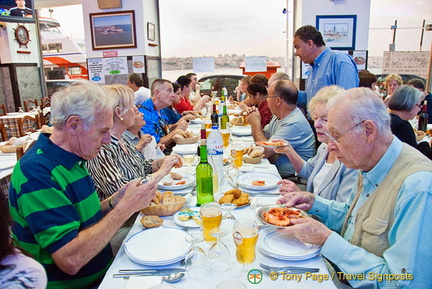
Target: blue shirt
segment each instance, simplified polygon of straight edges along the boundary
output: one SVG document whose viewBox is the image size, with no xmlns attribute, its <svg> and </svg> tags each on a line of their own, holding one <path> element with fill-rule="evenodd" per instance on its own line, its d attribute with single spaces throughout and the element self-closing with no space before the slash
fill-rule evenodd
<svg viewBox="0 0 432 289">
<path fill-rule="evenodd" d="M 182 116 L 174 107 L 172 108 L 168 107 L 161 110 L 166 114 L 167 119 L 167 123 L 170 124 L 174 124 L 178 122 L 181 118 Z"/>
<path fill-rule="evenodd" d="M 407 177 L 399 191 L 395 206 L 394 223 L 388 234 L 389 248 L 384 252 L 383 257 L 379 257 L 374 254 L 368 252 L 362 248 L 351 244 L 347 241 L 353 235 L 356 216 L 358 210 L 367 199 L 367 195 L 371 195 L 382 182 L 389 172 L 402 150 L 402 142 L 395 137 L 384 155 L 374 168 L 368 172 L 362 172 L 363 180 L 363 190 L 352 213 L 352 216 L 348 223 L 347 229 L 343 237 L 334 232 L 328 237 L 321 250 L 321 254 L 333 262 L 344 272 L 352 274 L 365 274 L 365 280 L 351 280 L 350 285 L 355 288 L 396 288 L 397 284 L 402 288 L 429 288 L 432 277 L 432 221 L 432 171 L 417 172 Z M 358 179 L 353 187 L 353 192 L 350 199 L 345 203 L 330 201 L 316 196 L 314 204 L 309 212 L 317 215 L 324 219 L 327 226 L 332 229 L 340 232 L 349 207 L 355 196 Z M 413 280 L 401 280 L 390 282 L 385 280 L 380 283 L 378 278 L 368 279 L 369 274 L 394 274 L 398 276 L 404 276 L 404 271 L 412 276 Z"/>
<path fill-rule="evenodd" d="M 359 81 L 357 66 L 351 56 L 343 52 L 338 51 L 334 51 L 327 47 L 314 61 L 314 64 L 311 65 L 312 69 L 309 74 L 306 83 L 307 103 L 309 103 L 310 99 L 316 94 L 318 90 L 324 87 L 332 85 L 337 85 L 345 89 L 348 89 L 358 87 Z"/>
<path fill-rule="evenodd" d="M 145 134 L 149 134 L 155 137 L 157 144 L 161 138 L 169 134 L 169 129 L 167 123 L 167 116 L 163 110 L 159 111 L 155 108 L 154 104 L 151 98 L 142 103 L 139 107 L 139 111 L 143 113 L 146 124 L 142 127 L 141 131 Z"/>
</svg>

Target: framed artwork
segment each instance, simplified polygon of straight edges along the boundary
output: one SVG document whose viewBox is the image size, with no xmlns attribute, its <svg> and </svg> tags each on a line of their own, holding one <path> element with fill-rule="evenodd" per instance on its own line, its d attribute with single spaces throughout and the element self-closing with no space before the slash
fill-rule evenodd
<svg viewBox="0 0 432 289">
<path fill-rule="evenodd" d="M 90 22 L 92 41 L 92 46 L 93 50 L 115 49 L 126 48 L 137 48 L 136 39 L 136 32 L 134 11 L 129 11 L 110 12 L 102 13 L 90 13 Z"/>
<path fill-rule="evenodd" d="M 355 50 L 356 28 L 356 15 L 316 15 L 316 27 L 321 33 L 325 42 L 327 47 L 334 49 L 345 50 Z"/>
<path fill-rule="evenodd" d="M 152 22 L 147 22 L 147 39 L 150 41 L 155 41 L 155 24 L 151 23 Z"/>
</svg>

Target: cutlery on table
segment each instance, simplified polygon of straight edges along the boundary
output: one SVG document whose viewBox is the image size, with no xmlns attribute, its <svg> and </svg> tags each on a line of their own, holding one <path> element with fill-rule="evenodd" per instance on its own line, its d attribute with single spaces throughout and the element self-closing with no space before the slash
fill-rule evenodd
<svg viewBox="0 0 432 289">
<path fill-rule="evenodd" d="M 261 263 L 260 262 L 260 267 L 268 271 L 273 271 L 278 272 L 285 271 L 291 273 L 296 273 L 301 272 L 299 273 L 309 272 L 313 273 L 314 272 L 319 272 L 320 270 L 319 268 L 297 267 L 299 266 L 269 266 L 265 264 Z"/>
<path fill-rule="evenodd" d="M 175 273 L 181 273 L 185 272 L 185 268 L 166 268 L 164 269 L 123 269 L 119 270 L 119 273 L 113 274 L 114 279 L 115 278 L 123 278 L 133 276 L 166 276 Z"/>
</svg>

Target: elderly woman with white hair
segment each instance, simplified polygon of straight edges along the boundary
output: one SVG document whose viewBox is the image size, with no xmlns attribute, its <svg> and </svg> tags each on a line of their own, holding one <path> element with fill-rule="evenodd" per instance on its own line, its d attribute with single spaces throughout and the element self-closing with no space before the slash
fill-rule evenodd
<svg viewBox="0 0 432 289">
<path fill-rule="evenodd" d="M 418 149 L 430 158 L 431 158 L 431 149 L 429 145 L 425 140 L 417 144 L 416 135 L 413 128 L 409 122 L 409 120 L 413 119 L 419 112 L 424 95 L 421 91 L 411 86 L 403 85 L 396 89 L 389 101 L 388 106 L 390 110 L 391 124 L 391 129 L 394 135 L 404 142 Z"/>
<path fill-rule="evenodd" d="M 352 186 L 358 173 L 357 170 L 349 169 L 340 162 L 334 152 L 327 150 L 328 137 L 327 120 L 328 110 L 326 107 L 328 101 L 344 90 L 336 85 L 321 88 L 309 103 L 308 108 L 314 121 L 318 140 L 322 143 L 317 150 L 316 156 L 305 162 L 290 145 L 273 149 L 277 153 L 285 153 L 290 160 L 299 176 L 308 179 L 306 190 L 327 199 L 343 202 L 350 196 Z M 281 194 L 300 190 L 294 183 L 288 180 L 283 180 L 279 183 L 282 184 L 280 190 Z"/>
</svg>

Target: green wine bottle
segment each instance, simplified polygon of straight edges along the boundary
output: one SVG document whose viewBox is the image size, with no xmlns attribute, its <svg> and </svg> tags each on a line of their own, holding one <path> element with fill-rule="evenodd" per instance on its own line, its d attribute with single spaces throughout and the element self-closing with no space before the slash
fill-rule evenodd
<svg viewBox="0 0 432 289">
<path fill-rule="evenodd" d="M 196 180 L 197 202 L 197 206 L 201 206 L 202 204 L 214 201 L 213 190 L 213 170 L 212 166 L 208 162 L 207 151 L 206 134 L 206 130 L 201 128 L 201 134 L 200 157 L 200 162 L 196 169 Z"/>
</svg>

